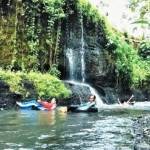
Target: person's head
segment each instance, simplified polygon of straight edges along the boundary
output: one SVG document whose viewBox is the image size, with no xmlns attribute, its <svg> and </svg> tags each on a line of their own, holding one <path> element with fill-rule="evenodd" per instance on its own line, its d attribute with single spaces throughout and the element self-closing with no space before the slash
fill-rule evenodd
<svg viewBox="0 0 150 150">
<path fill-rule="evenodd" d="M 37 102 L 40 103 L 41 101 L 41 99 L 38 99 Z"/>
<path fill-rule="evenodd" d="M 95 101 L 96 97 L 95 95 L 91 95 L 89 98 L 90 103 L 91 102 Z"/>
<path fill-rule="evenodd" d="M 52 98 L 51 103 L 56 103 L 56 99 L 54 98 Z"/>
</svg>

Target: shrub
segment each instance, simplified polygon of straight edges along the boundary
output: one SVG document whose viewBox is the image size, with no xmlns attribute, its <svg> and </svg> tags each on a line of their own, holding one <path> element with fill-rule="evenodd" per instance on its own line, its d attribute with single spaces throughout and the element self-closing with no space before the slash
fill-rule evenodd
<svg viewBox="0 0 150 150">
<path fill-rule="evenodd" d="M 27 74 L 29 75 L 27 76 L 29 81 L 33 82 L 40 97 L 49 97 L 64 98 L 69 97 L 70 92 L 65 86 L 62 82 L 62 81 L 57 78 L 53 76 L 48 74 L 49 73 L 45 74 L 33 72 L 31 72 Z"/>
<path fill-rule="evenodd" d="M 28 80 L 33 83 L 37 92 L 39 96 L 44 97 L 52 97 L 61 98 L 61 99 L 69 97 L 70 93 L 71 93 L 70 90 L 67 89 L 62 81 L 58 79 L 58 78 L 47 73 L 48 74 L 44 74 L 37 72 L 31 72 L 27 73 L 21 72 L 12 72 L 8 70 L 7 71 L 5 70 L 0 69 L 0 80 L 4 80 L 10 87 L 11 92 L 13 92 L 21 94 L 25 97 L 27 93 L 27 92 L 25 89 L 22 81 L 24 80 Z"/>
</svg>

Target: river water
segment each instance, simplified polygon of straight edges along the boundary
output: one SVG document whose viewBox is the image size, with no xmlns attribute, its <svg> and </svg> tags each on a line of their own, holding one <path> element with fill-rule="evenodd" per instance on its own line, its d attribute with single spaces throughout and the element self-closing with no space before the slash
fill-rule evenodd
<svg viewBox="0 0 150 150">
<path fill-rule="evenodd" d="M 137 138 L 133 132 L 133 125 L 135 120 L 140 116 L 146 116 L 150 115 L 150 111 L 140 110 L 114 109 L 108 110 L 104 109 L 98 113 L 64 113 L 57 111 L 50 112 L 42 111 L 21 110 L 1 111 L 0 114 L 0 150 L 32 150 L 36 149 L 63 150 L 128 150 L 134 150 L 137 143 Z"/>
</svg>

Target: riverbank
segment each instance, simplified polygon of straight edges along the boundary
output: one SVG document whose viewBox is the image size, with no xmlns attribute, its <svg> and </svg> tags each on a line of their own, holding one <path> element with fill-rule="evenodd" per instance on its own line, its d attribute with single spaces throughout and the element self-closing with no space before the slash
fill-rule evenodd
<svg viewBox="0 0 150 150">
<path fill-rule="evenodd" d="M 45 99 L 50 99 L 54 96 L 57 100 L 57 105 L 67 106 L 71 104 L 80 104 L 86 102 L 88 99 L 88 97 L 91 93 L 89 87 L 78 84 L 77 85 L 72 83 L 66 82 L 59 79 L 55 76 L 53 76 L 47 73 L 43 74 L 39 72 L 31 72 L 27 73 L 23 72 L 13 72 L 9 70 L 2 70 L 1 68 L 0 73 L 0 109 L 10 109 L 15 106 L 16 102 L 17 101 L 21 101 L 29 99 L 37 99 L 38 97 L 42 97 Z M 96 88 L 97 91 L 103 102 L 107 104 L 111 104 L 118 103 L 117 100 L 118 98 L 128 100 L 133 93 L 134 97 L 133 100 L 136 101 L 149 101 L 150 95 L 148 91 L 136 90 L 121 91 L 119 88 L 118 90 L 108 87 L 108 88 L 100 86 L 102 87 L 100 88 Z"/>
<path fill-rule="evenodd" d="M 57 78 L 59 77 L 53 76 L 47 73 L 43 74 L 39 72 L 31 72 L 27 73 L 23 72 L 15 72 L 8 70 L 4 70 L 0 69 L 0 108 L 7 109 L 11 108 L 15 105 L 16 101 L 22 101 L 24 100 L 33 98 L 36 99 L 39 97 L 41 97 L 45 99 L 50 99 L 53 97 L 55 97 L 57 99 L 65 99 L 69 97 L 71 93 L 71 92 L 60 79 Z"/>
<path fill-rule="evenodd" d="M 20 93 L 14 92 L 13 93 L 10 89 L 10 87 L 4 80 L 0 80 L 0 109 L 2 110 L 7 109 L 11 109 L 15 107 L 16 105 L 16 101 L 22 101 L 26 100 L 27 101 L 31 99 L 37 99 L 39 95 L 39 94 L 34 85 L 34 84 L 26 80 L 27 81 L 22 82 L 24 85 L 25 90 L 26 88 L 27 97 L 24 97 L 24 95 Z M 69 84 L 65 82 L 61 81 L 64 85 L 64 87 L 67 87 L 71 92 L 71 93 L 70 97 L 66 98 L 65 99 L 62 94 L 61 97 L 59 97 L 54 96 L 57 100 L 57 105 L 60 106 L 68 106 L 72 104 L 76 105 L 79 104 L 86 102 L 87 102 L 88 98 L 88 97 L 90 94 L 90 92 L 87 86 L 85 86 Z M 110 105 L 108 106 L 112 106 L 109 104 L 113 104 L 118 103 L 117 101 L 118 97 L 121 99 L 129 99 L 131 95 L 130 93 L 120 93 L 110 92 L 106 94 L 106 96 L 103 95 L 98 91 L 100 95 L 100 96 L 104 103 Z M 141 92 L 143 91 L 136 90 L 138 91 L 133 91 L 134 97 L 132 100 L 137 102 L 142 101 L 148 101 L 150 100 L 145 97 L 148 97 Z M 61 92 L 57 91 L 59 93 L 55 93 L 59 95 L 60 93 Z M 48 89 L 52 88 L 54 88 L 50 86 Z M 46 98 L 50 99 L 52 96 Z M 43 86 L 45 87 L 47 84 Z M 57 84 L 53 86 L 55 87 Z M 44 93 L 43 91 L 43 95 L 44 97 Z M 62 91 L 61 91 L 62 93 L 64 92 Z M 51 91 L 52 93 L 52 90 Z"/>
</svg>

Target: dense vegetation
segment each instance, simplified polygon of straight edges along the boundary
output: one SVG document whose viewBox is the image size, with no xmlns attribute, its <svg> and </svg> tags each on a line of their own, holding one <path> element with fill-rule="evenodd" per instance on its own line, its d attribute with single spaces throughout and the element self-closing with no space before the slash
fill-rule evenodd
<svg viewBox="0 0 150 150">
<path fill-rule="evenodd" d="M 3 80 L 10 85 L 10 91 L 19 94 L 23 95 L 23 97 L 28 97 L 30 93 L 30 92 L 25 86 L 24 82 L 27 81 L 33 84 L 36 89 L 38 96 L 45 98 L 54 97 L 63 99 L 69 96 L 70 92 L 65 86 L 62 82 L 61 80 L 60 80 L 56 77 L 46 73 L 44 74 L 43 74 L 39 72 L 28 72 L 30 73 L 19 72 L 5 71 L 1 69 L 0 72 L 0 80 Z"/>
<path fill-rule="evenodd" d="M 150 47 L 150 42 L 146 39 L 138 39 L 139 42 L 138 45 L 134 46 L 135 45 L 134 41 L 131 40 L 131 36 L 118 32 L 116 29 L 113 29 L 107 19 L 103 16 L 101 14 L 93 5 L 92 7 L 88 1 L 89 0 L 79 0 L 79 5 L 80 9 L 82 9 L 84 13 L 90 21 L 100 25 L 102 25 L 108 41 L 106 48 L 106 50 L 111 51 L 112 58 L 113 56 L 115 60 L 117 79 L 118 77 L 118 82 L 123 82 L 130 87 L 140 87 L 147 86 L 150 78 L 150 57 L 149 53 Z"/>
<path fill-rule="evenodd" d="M 16 0 L 12 0 L 6 1 L 2 0 L 0 6 L 1 7 L 0 12 L 0 35 L 1 41 L 0 48 L 2 52 L 0 55 L 1 59 L 1 66 L 5 68 L 10 68 L 8 69 L 14 68 L 20 70 L 38 70 L 42 71 L 50 69 L 52 65 L 57 63 L 57 59 L 59 48 L 60 27 L 61 19 L 65 16 L 62 8 L 64 4 L 63 0 L 43 0 L 39 1 L 35 0 L 20 1 Z"/>
<path fill-rule="evenodd" d="M 106 37 L 107 41 L 107 45 L 105 45 L 106 51 L 110 52 L 111 57 L 116 61 L 113 62 L 116 67 L 116 71 L 117 79 L 118 83 L 121 82 L 129 83 L 129 87 L 140 87 L 147 86 L 149 81 L 150 75 L 150 41 L 143 39 L 137 39 L 141 42 L 135 43 L 130 38 L 130 36 L 120 33 L 111 27 L 106 18 L 101 15 L 99 11 L 86 0 L 78 0 L 74 1 L 70 0 L 25 0 L 20 1 L 16 0 L 2 0 L 0 4 L 0 67 L 7 70 L 15 71 L 19 70 L 24 72 L 19 72 L 15 73 L 8 71 L 4 72 L 2 69 L 0 72 L 1 79 L 3 79 L 10 84 L 13 91 L 18 92 L 26 93 L 20 85 L 20 81 L 24 79 L 31 80 L 35 85 L 40 96 L 44 95 L 49 96 L 54 96 L 58 97 L 60 96 L 67 97 L 69 92 L 68 92 L 58 79 L 52 77 L 47 74 L 43 75 L 38 72 L 49 72 L 55 75 L 59 75 L 57 67 L 59 61 L 58 57 L 62 52 L 62 44 L 61 46 L 60 41 L 62 30 L 62 22 L 71 14 L 76 12 L 70 9 L 71 5 L 75 5 L 75 9 L 82 12 L 89 22 L 93 22 L 98 26 L 102 27 Z M 147 13 L 143 12 L 145 13 L 140 13 L 145 17 Z M 30 71 L 36 71 L 36 73 L 30 73 Z M 131 5 L 132 6 L 139 1 L 136 2 Z M 47 83 L 47 80 L 52 81 Z M 60 84 L 60 86 L 56 85 Z M 13 82 L 12 77 L 14 80 Z"/>
<path fill-rule="evenodd" d="M 28 96 L 28 92 L 26 91 L 22 82 L 26 80 L 33 82 L 39 96 L 50 97 L 64 98 L 69 96 L 70 92 L 64 85 L 60 80 L 55 77 L 60 75 L 60 73 L 57 69 L 57 58 L 59 50 L 59 40 L 61 32 L 61 25 L 60 27 L 61 19 L 65 16 L 62 8 L 64 4 L 64 0 L 54 0 L 56 1 L 48 0 L 43 0 L 39 1 L 35 0 L 20 1 L 16 0 L 2 0 L 0 3 L 0 56 L 1 58 L 0 63 L 2 68 L 9 71 L 0 70 L 0 79 L 6 81 L 10 86 L 10 90 L 17 93 L 23 94 L 24 97 Z M 44 72 L 47 71 L 51 74 L 42 74 L 39 72 Z M 17 70 L 22 72 L 12 72 Z M 35 72 L 29 72 L 31 71 L 37 71 Z"/>
</svg>

